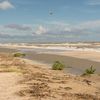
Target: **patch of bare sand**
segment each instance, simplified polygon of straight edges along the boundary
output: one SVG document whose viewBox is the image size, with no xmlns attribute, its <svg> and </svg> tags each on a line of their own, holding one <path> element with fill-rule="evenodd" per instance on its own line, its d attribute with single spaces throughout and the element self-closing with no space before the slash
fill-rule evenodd
<svg viewBox="0 0 100 100">
<path fill-rule="evenodd" d="M 100 100 L 100 76 L 98 75 L 87 76 L 83 77 L 81 76 L 77 76 L 65 74 L 64 75 L 63 71 L 55 71 L 48 69 L 42 67 L 42 64 L 41 67 L 37 65 L 32 65 L 32 62 L 31 64 L 27 69 L 29 73 L 25 74 L 25 81 L 24 79 L 23 84 L 26 84 L 27 87 L 20 93 L 24 95 L 25 96 L 29 96 L 30 98 L 30 100 Z"/>
<path fill-rule="evenodd" d="M 1 97 L 0 100 L 100 100 L 100 75 L 96 75 L 81 77 L 83 76 L 76 76 L 62 73 L 64 72 L 62 71 L 54 71 L 50 69 L 44 67 L 44 65 L 36 64 L 35 64 L 29 60 L 20 59 L 18 58 L 14 58 L 11 56 L 2 55 L 0 56 L 1 60 L 0 60 L 2 63 L 0 64 L 1 66 L 2 72 L 0 76 L 0 97 Z M 24 79 L 22 80 L 20 75 L 19 77 L 18 73 L 19 71 L 13 70 L 15 72 L 9 73 L 4 73 L 4 68 L 11 68 L 11 65 L 14 69 L 15 68 L 22 70 L 20 72 L 23 74 Z M 18 92 L 19 96 L 16 94 L 14 93 Z M 19 82 L 20 81 L 20 84 L 16 84 Z M 21 81 L 19 80 L 21 79 Z M 7 69 L 6 71 L 7 72 Z"/>
<path fill-rule="evenodd" d="M 21 88 L 19 84 L 18 85 L 18 81 L 21 79 L 21 75 L 20 77 L 17 73 L 8 73 L 2 72 L 4 73 L 0 73 L 0 100 L 26 100 L 16 94 Z"/>
<path fill-rule="evenodd" d="M 63 52 L 59 55 L 69 56 L 79 58 L 86 59 L 94 61 L 96 61 L 100 62 L 100 52 L 92 51 L 65 51 L 67 52 Z"/>
</svg>

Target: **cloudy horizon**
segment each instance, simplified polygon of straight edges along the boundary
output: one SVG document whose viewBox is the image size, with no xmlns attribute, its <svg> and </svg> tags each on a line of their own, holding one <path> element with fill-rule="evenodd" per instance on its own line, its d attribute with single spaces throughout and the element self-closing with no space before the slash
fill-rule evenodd
<svg viewBox="0 0 100 100">
<path fill-rule="evenodd" d="M 27 40 L 31 42 L 33 41 L 42 42 L 57 42 L 78 41 L 100 41 L 100 0 L 82 0 L 84 1 L 78 0 L 41 0 L 0 0 L 0 39 L 3 39 L 0 41 L 5 41 L 8 39 L 9 41 L 13 41 L 19 39 L 19 37 L 23 39 L 23 37 Z"/>
</svg>

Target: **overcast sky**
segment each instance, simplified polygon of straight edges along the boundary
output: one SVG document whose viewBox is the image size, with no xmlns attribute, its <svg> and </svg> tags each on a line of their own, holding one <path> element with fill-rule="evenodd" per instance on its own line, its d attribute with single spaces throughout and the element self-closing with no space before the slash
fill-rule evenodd
<svg viewBox="0 0 100 100">
<path fill-rule="evenodd" d="M 56 39 L 57 40 L 62 39 L 67 40 L 89 40 L 100 40 L 100 0 L 0 0 L 0 37 L 5 38 L 3 37 L 16 36 L 31 36 L 34 38 L 36 38 L 37 36 L 38 39 L 42 37 L 44 39 L 48 40 L 48 39 L 52 41 L 52 39 Z"/>
</svg>

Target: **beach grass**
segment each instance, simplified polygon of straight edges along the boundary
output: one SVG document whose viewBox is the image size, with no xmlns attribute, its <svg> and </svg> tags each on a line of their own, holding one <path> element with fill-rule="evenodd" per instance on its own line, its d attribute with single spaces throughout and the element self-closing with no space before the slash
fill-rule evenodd
<svg viewBox="0 0 100 100">
<path fill-rule="evenodd" d="M 15 57 L 25 57 L 26 55 L 27 54 L 23 53 L 18 52 L 12 55 Z"/>
<path fill-rule="evenodd" d="M 82 74 L 84 75 L 88 75 L 95 74 L 96 69 L 93 68 L 93 66 L 89 67 L 91 68 L 86 69 L 84 73 Z"/>
<path fill-rule="evenodd" d="M 24 59 L 22 58 L 13 57 L 12 54 L 8 56 L 9 55 L 3 54 L 5 55 L 1 54 L 0 56 L 1 58 L 0 69 L 1 74 L 7 72 L 7 74 L 11 74 L 11 72 L 14 72 L 14 74 L 20 74 L 20 72 L 22 77 L 23 77 L 19 82 L 19 84 L 23 85 L 24 88 L 21 88 L 20 91 L 17 92 L 19 96 L 21 96 L 25 97 L 30 96 L 29 100 L 38 100 L 39 97 L 39 99 L 48 100 L 58 100 L 60 96 L 62 99 L 63 100 L 64 98 L 67 100 L 66 98 L 72 98 L 68 100 L 76 100 L 83 99 L 87 100 L 91 99 L 98 100 L 99 96 L 100 95 L 96 94 L 97 92 L 100 93 L 100 90 L 98 90 L 99 86 L 99 76 L 96 77 L 94 76 L 88 78 L 88 77 L 75 76 L 73 75 L 63 73 L 63 71 L 54 71 L 57 70 L 63 70 L 64 66 L 65 67 L 63 63 L 60 61 L 55 61 L 52 67 L 54 67 L 54 70 L 52 70 L 48 68 L 41 67 L 45 65 L 43 65 L 33 64 L 33 61 Z M 94 81 L 96 81 L 96 84 L 94 84 Z M 91 68 L 92 70 L 95 68 Z M 85 92 L 88 91 L 88 93 Z M 94 96 L 93 94 L 94 92 Z"/>
<path fill-rule="evenodd" d="M 0 65 L 0 72 L 14 72 L 19 73 L 23 73 L 21 69 L 17 68 L 15 67 L 17 66 L 6 67 L 2 66 L 2 68 Z"/>
<path fill-rule="evenodd" d="M 63 70 L 64 68 L 64 64 L 63 64 L 59 61 L 55 61 L 52 67 L 53 70 Z"/>
</svg>

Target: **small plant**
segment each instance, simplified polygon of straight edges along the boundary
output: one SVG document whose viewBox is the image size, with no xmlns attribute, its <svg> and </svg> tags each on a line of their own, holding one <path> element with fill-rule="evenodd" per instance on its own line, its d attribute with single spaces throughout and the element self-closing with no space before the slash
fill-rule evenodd
<svg viewBox="0 0 100 100">
<path fill-rule="evenodd" d="M 16 53 L 12 56 L 17 57 L 23 57 L 27 55 L 23 53 L 22 53 Z"/>
<path fill-rule="evenodd" d="M 55 61 L 55 62 L 52 67 L 53 70 L 63 70 L 64 69 L 64 65 L 60 62 L 59 61 Z"/>
<path fill-rule="evenodd" d="M 89 69 L 86 69 L 84 74 L 82 75 L 87 75 L 94 74 L 96 70 L 95 68 L 94 70 L 92 65 Z"/>
</svg>

